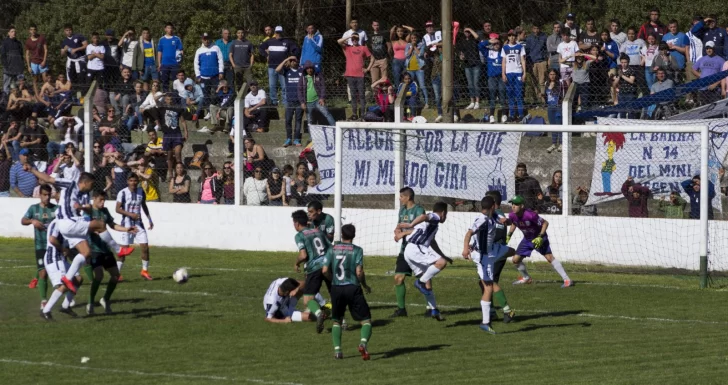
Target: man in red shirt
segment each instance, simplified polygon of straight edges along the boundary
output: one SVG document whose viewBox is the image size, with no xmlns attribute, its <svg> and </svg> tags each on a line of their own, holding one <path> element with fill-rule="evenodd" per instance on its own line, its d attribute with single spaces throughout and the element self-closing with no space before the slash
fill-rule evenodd
<svg viewBox="0 0 728 385">
<path fill-rule="evenodd" d="M 646 41 L 648 35 L 655 35 L 659 38 L 657 38 L 658 43 L 667 32 L 667 27 L 659 21 L 660 16 L 660 12 L 658 8 L 652 8 L 649 13 L 649 21 L 643 24 L 640 28 L 638 34 L 638 38 Z"/>
<path fill-rule="evenodd" d="M 25 43 L 25 61 L 32 76 L 34 84 L 40 81 L 42 73 L 47 72 L 47 45 L 45 37 L 37 33 L 37 25 L 33 24 L 29 28 L 29 36 Z"/>
<path fill-rule="evenodd" d="M 344 75 L 346 79 L 351 93 L 352 115 L 348 120 L 355 121 L 363 117 L 366 106 L 364 87 L 364 76 L 372 67 L 374 63 L 374 59 L 367 47 L 360 44 L 358 33 L 354 33 L 347 37 L 343 37 L 336 42 L 341 46 L 346 59 L 346 69 Z M 366 58 L 370 58 L 368 66 L 364 66 Z M 346 44 L 350 38 L 351 45 Z"/>
</svg>

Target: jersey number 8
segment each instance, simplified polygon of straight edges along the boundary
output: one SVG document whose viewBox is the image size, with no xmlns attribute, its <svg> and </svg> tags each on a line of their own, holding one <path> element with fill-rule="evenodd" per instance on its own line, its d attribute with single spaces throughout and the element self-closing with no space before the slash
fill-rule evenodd
<svg viewBox="0 0 728 385">
<path fill-rule="evenodd" d="M 325 246 L 320 238 L 314 238 L 313 241 L 314 246 L 319 257 L 320 256 L 324 256 L 325 254 Z"/>
</svg>

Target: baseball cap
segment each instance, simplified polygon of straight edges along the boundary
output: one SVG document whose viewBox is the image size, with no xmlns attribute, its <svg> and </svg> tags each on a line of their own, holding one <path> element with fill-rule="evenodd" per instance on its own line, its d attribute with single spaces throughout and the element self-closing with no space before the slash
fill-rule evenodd
<svg viewBox="0 0 728 385">
<path fill-rule="evenodd" d="M 276 26 L 274 31 L 277 32 L 283 32 L 283 27 L 281 26 Z"/>
<path fill-rule="evenodd" d="M 114 36 L 115 32 L 113 29 L 106 29 L 105 34 L 107 36 Z"/>
<path fill-rule="evenodd" d="M 206 32 L 202 34 L 201 37 L 201 38 L 205 39 L 209 39 L 209 34 Z"/>
<path fill-rule="evenodd" d="M 19 151 L 19 155 L 24 155 L 26 156 L 30 154 L 30 151 L 29 150 L 24 148 Z"/>
<path fill-rule="evenodd" d="M 427 21 L 425 24 L 426 28 L 428 26 L 432 26 L 435 24 L 431 21 Z"/>
<path fill-rule="evenodd" d="M 523 197 L 519 195 L 517 195 L 507 202 L 517 205 L 521 205 L 525 203 L 525 201 Z"/>
<path fill-rule="evenodd" d="M 271 171 L 271 173 L 280 173 L 280 169 L 276 167 L 274 167 Z"/>
<path fill-rule="evenodd" d="M 499 39 L 499 35 L 496 33 L 491 33 L 490 32 L 489 37 L 490 40 Z"/>
<path fill-rule="evenodd" d="M 515 35 L 515 33 L 513 29 L 512 29 L 508 31 L 507 35 Z"/>
<path fill-rule="evenodd" d="M 713 48 L 715 47 L 715 43 L 712 41 L 708 41 L 705 45 L 706 49 L 708 47 L 713 47 Z"/>
<path fill-rule="evenodd" d="M 566 19 L 569 20 L 574 20 L 575 18 L 575 14 L 571 13 L 569 13 L 566 15 Z"/>
</svg>

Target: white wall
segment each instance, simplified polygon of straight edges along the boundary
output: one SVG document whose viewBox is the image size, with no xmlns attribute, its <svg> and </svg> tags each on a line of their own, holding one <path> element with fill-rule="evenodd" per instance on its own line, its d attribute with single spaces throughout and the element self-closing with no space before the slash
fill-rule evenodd
<svg viewBox="0 0 728 385">
<path fill-rule="evenodd" d="M 699 266 L 699 222 L 694 220 L 642 219 L 607 217 L 580 217 L 544 216 L 551 223 L 548 232 L 554 255 L 564 261 L 621 265 L 670 267 L 697 270 Z M 151 246 L 189 247 L 263 251 L 296 251 L 291 215 L 295 207 L 266 207 L 157 203 L 148 203 L 155 226 L 149 234 Z M 343 222 L 357 225 L 356 243 L 362 246 L 368 255 L 396 255 L 400 246 L 393 241 L 397 215 L 393 210 L 344 209 Z M 20 226 L 20 220 L 29 205 L 37 203 L 38 199 L 0 198 L 0 236 L 33 238 L 31 226 Z M 436 238 L 447 256 L 459 257 L 462 250 L 463 236 L 476 214 L 451 212 Z M 727 221 L 712 221 L 709 257 L 711 270 L 728 270 L 728 241 L 724 241 L 728 228 Z M 510 245 L 516 247 L 521 237 L 517 230 Z M 115 202 L 107 202 L 109 209 L 113 214 Z M 542 260 L 534 254 L 535 260 Z"/>
</svg>

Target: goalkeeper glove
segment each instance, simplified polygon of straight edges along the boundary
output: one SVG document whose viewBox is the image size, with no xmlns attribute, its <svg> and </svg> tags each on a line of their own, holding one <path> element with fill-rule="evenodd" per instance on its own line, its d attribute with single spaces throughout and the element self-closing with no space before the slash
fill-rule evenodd
<svg viewBox="0 0 728 385">
<path fill-rule="evenodd" d="M 509 244 L 510 243 L 511 235 L 513 234 L 507 234 L 506 239 L 506 244 Z"/>
<path fill-rule="evenodd" d="M 535 248 L 540 248 L 543 244 L 543 239 L 540 235 L 532 240 L 532 244 L 533 244 Z"/>
</svg>

